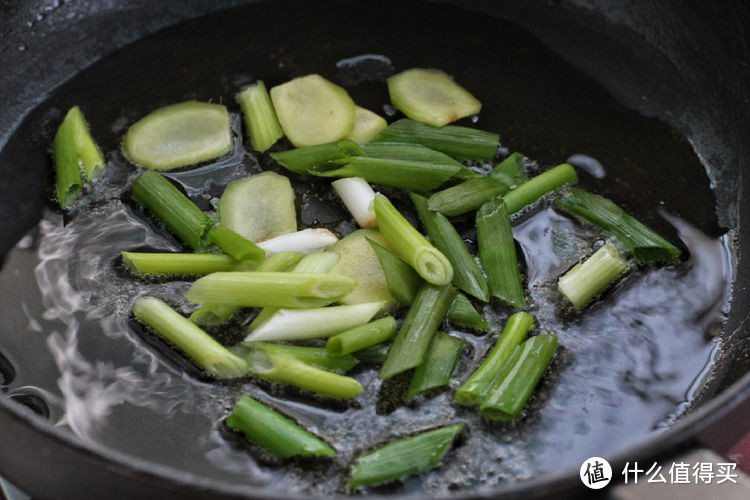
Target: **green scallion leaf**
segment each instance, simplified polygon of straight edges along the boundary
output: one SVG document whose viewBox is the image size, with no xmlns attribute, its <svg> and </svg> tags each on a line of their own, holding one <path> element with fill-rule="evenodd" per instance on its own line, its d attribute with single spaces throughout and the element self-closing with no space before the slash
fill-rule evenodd
<svg viewBox="0 0 750 500">
<path fill-rule="evenodd" d="M 243 394 L 237 401 L 226 421 L 229 427 L 244 434 L 251 441 L 257 444 L 275 456 L 284 458 L 295 456 L 334 456 L 335 452 L 332 448 L 284 415 Z"/>
<path fill-rule="evenodd" d="M 415 396 L 436 388 L 447 386 L 449 383 L 459 359 L 464 345 L 464 338 L 453 336 L 437 331 L 433 338 L 423 363 L 418 366 L 413 373 L 406 397 L 409 401 Z"/>
<path fill-rule="evenodd" d="M 463 422 L 427 431 L 393 441 L 387 444 L 368 451 L 360 457 L 353 468 L 349 488 L 354 489 L 364 486 L 377 485 L 429 470 L 437 466 L 463 427 Z"/>
<path fill-rule="evenodd" d="M 596 225 L 622 243 L 638 262 L 655 262 L 670 263 L 676 260 L 680 254 L 680 250 L 662 238 L 640 222 L 626 213 L 618 206 L 609 199 L 572 187 L 569 194 L 555 203 L 563 209 Z"/>
</svg>

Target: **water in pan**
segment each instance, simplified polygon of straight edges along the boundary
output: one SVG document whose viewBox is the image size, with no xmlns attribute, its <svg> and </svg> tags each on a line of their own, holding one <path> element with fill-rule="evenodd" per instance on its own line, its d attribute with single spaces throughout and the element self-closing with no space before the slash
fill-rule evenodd
<svg viewBox="0 0 750 500">
<path fill-rule="evenodd" d="M 0 349 L 16 368 L 15 378 L 2 388 L 12 393 L 30 385 L 46 396 L 51 419 L 81 437 L 137 456 L 209 477 L 282 491 L 323 495 L 343 491 L 346 469 L 355 455 L 375 443 L 447 422 L 466 421 L 468 430 L 440 469 L 381 490 L 435 494 L 482 489 L 577 465 L 590 455 L 604 456 L 668 423 L 689 399 L 716 345 L 705 333 L 719 317 L 726 299 L 727 251 L 715 225 L 708 179 L 687 144 L 664 125 L 626 111 L 515 27 L 436 5 L 427 13 L 406 5 L 397 12 L 364 12 L 361 5 L 337 4 L 337 9 L 301 9 L 293 17 L 278 15 L 284 4 L 261 4 L 177 26 L 107 57 L 65 85 L 25 120 L 9 147 L 31 137 L 27 161 L 50 162 L 45 151 L 63 108 L 79 103 L 107 154 L 107 173 L 67 220 L 48 208 L 38 226 L 7 255 L 0 277 L 0 304 L 5 312 Z M 555 278 L 600 240 L 597 232 L 579 225 L 544 205 L 516 221 L 513 232 L 525 255 L 528 297 L 540 331 L 556 331 L 562 348 L 520 422 L 498 425 L 479 420 L 475 410 L 453 406 L 450 390 L 406 405 L 392 404 L 370 366 L 354 371 L 366 390 L 351 404 L 331 404 L 302 394 L 252 382 L 214 383 L 198 378 L 181 359 L 128 322 L 133 297 L 149 292 L 189 310 L 181 297 L 187 282 L 143 283 L 119 270 L 116 259 L 121 249 L 178 250 L 179 244 L 130 204 L 125 191 L 137 172 L 123 160 L 116 145 L 127 124 L 155 107 L 189 98 L 230 102 L 237 85 L 258 76 L 270 85 L 313 71 L 349 83 L 356 102 L 379 111 L 388 101 L 382 80 L 391 65 L 398 70 L 416 65 L 446 69 L 485 103 L 477 126 L 502 133 L 503 146 L 521 151 L 547 167 L 579 152 L 597 159 L 608 173 L 601 179 L 581 173 L 583 186 L 612 197 L 675 241 L 675 231 L 656 213 L 660 205 L 681 217 L 673 220 L 690 250 L 691 260 L 674 268 L 637 270 L 581 316 L 566 314 L 553 294 Z M 251 393 L 281 409 L 328 440 L 340 452 L 333 462 L 272 464 L 222 431 L 221 422 L 238 394 Z M 266 157 L 256 158 L 244 149 L 237 134 L 234 154 L 200 170 L 171 175 L 205 209 L 227 180 L 272 166 Z M 325 224 L 342 234 L 354 227 L 324 183 L 293 176 L 302 225 Z M 481 337 L 463 333 L 469 344 L 456 372 L 454 386 L 468 374 L 493 341 L 509 310 L 494 305 L 484 309 L 495 333 Z M 132 80 L 114 94 L 111 90 L 122 73 Z M 419 13 L 425 24 L 404 29 L 404 23 Z M 471 219 L 456 220 L 471 241 Z M 237 42 L 253 32 L 253 47 Z M 497 53 L 505 54 L 501 65 L 492 63 Z M 283 18 L 284 41 L 272 35 L 280 31 Z M 364 62 L 363 75 L 351 74 Z"/>
</svg>

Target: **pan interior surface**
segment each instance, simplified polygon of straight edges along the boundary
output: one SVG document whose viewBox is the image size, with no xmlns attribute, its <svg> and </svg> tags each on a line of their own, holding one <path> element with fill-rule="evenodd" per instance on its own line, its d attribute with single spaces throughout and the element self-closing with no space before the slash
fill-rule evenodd
<svg viewBox="0 0 750 500">
<path fill-rule="evenodd" d="M 0 153 L 2 173 L 23 167 L 41 174 L 20 184 L 32 198 L 50 197 L 51 167 L 49 149 L 56 126 L 69 106 L 80 105 L 107 160 L 106 176 L 86 193 L 81 206 L 64 217 L 48 202 L 41 220 L 6 256 L 0 275 L 0 305 L 6 313 L 0 328 L 2 391 L 21 401 L 33 401 L 39 413 L 82 439 L 224 484 L 247 485 L 269 491 L 323 496 L 345 492 L 347 470 L 355 458 L 369 446 L 437 425 L 462 421 L 469 427 L 439 469 L 373 491 L 381 493 L 418 493 L 434 496 L 481 491 L 576 466 L 589 456 L 605 456 L 669 425 L 688 407 L 721 344 L 712 334 L 726 315 L 731 271 L 729 245 L 714 211 L 715 201 L 705 169 L 684 137 L 661 121 L 630 111 L 516 25 L 445 5 L 397 4 L 375 11 L 353 1 L 325 4 L 270 2 L 245 6 L 181 23 L 108 55 L 60 87 L 23 120 Z M 383 114 L 390 112 L 384 78 L 410 67 L 437 67 L 452 75 L 484 103 L 475 127 L 500 133 L 502 147 L 536 160 L 531 168 L 540 171 L 580 154 L 595 159 L 605 169 L 603 178 L 581 169 L 581 186 L 612 199 L 675 243 L 682 237 L 686 259 L 674 267 L 638 269 L 597 304 L 578 315 L 567 313 L 554 297 L 554 280 L 602 238 L 544 204 L 516 221 L 513 232 L 525 256 L 526 288 L 539 333 L 556 332 L 562 348 L 520 420 L 503 424 L 479 420 L 476 410 L 453 406 L 451 390 L 403 404 L 397 401 L 404 380 L 380 385 L 374 366 L 362 366 L 354 373 L 366 389 L 353 403 L 337 403 L 257 382 L 218 383 L 207 380 L 168 347 L 129 321 L 133 298 L 146 293 L 165 298 L 189 312 L 182 297 L 187 282 L 139 282 L 122 270 L 117 257 L 122 249 L 179 250 L 182 246 L 136 207 L 126 190 L 138 172 L 123 159 L 118 145 L 128 125 L 157 107 L 189 99 L 224 103 L 237 113 L 233 95 L 244 85 L 261 78 L 270 87 L 297 76 L 316 72 L 344 86 L 358 104 Z M 326 438 L 339 452 L 333 461 L 276 463 L 224 430 L 223 419 L 242 392 L 261 398 Z M 278 166 L 244 148 L 237 114 L 233 115 L 236 150 L 217 162 L 169 174 L 204 210 L 229 180 Z M 341 236 L 355 228 L 324 181 L 290 175 L 297 197 L 301 226 L 327 226 Z M 464 379 L 485 353 L 511 311 L 495 303 L 484 310 L 494 333 L 482 337 L 455 330 L 469 346 L 457 369 L 453 385 Z M 473 246 L 472 218 L 455 220 Z M 411 214 L 407 198 L 393 192 L 396 204 Z"/>
</svg>

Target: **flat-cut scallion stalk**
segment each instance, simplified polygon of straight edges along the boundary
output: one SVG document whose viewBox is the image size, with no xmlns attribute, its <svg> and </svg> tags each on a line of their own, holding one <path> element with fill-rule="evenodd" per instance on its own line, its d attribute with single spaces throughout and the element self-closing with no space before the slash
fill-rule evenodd
<svg viewBox="0 0 750 500">
<path fill-rule="evenodd" d="M 459 423 L 431 430 L 396 440 L 374 449 L 368 451 L 360 457 L 353 468 L 349 488 L 353 490 L 363 486 L 377 485 L 399 479 L 411 475 L 421 473 L 436 467 L 452 444 L 455 437 L 463 430 L 464 423 Z"/>
<path fill-rule="evenodd" d="M 401 214 L 384 195 L 377 193 L 373 205 L 378 222 L 380 232 L 397 255 L 414 268 L 421 277 L 430 283 L 436 285 L 444 285 L 451 282 L 454 273 L 452 265 L 445 255 L 427 241 Z"/>
<path fill-rule="evenodd" d="M 489 326 L 486 321 L 478 311 L 474 307 L 467 297 L 460 293 L 458 293 L 447 311 L 446 317 L 451 323 L 480 331 L 489 331 Z"/>
<path fill-rule="evenodd" d="M 556 202 L 558 206 L 575 215 L 596 225 L 619 241 L 634 257 L 638 262 L 652 262 L 671 263 L 679 257 L 681 251 L 624 211 L 609 199 L 572 187 L 569 194 Z"/>
<path fill-rule="evenodd" d="M 605 244 L 587 259 L 577 264 L 558 279 L 558 289 L 576 308 L 580 308 L 587 304 L 591 299 L 603 290 L 628 269 L 628 262 L 620 256 L 615 248 L 611 245 Z"/>
<path fill-rule="evenodd" d="M 360 156 L 355 158 L 348 164 L 340 168 L 318 174 L 325 177 L 361 177 L 374 184 L 395 187 L 414 192 L 428 192 L 441 185 L 460 171 L 461 166 L 434 163 L 427 161 L 406 160 Z"/>
<path fill-rule="evenodd" d="M 238 261 L 245 261 L 256 264 L 261 262 L 265 255 L 265 251 L 247 239 L 232 230 L 223 224 L 217 224 L 209 229 L 206 235 L 206 240 L 215 245 L 225 253 Z"/>
<path fill-rule="evenodd" d="M 204 304 L 194 310 L 189 319 L 196 324 L 206 326 L 223 324 L 227 321 L 237 312 L 241 309 L 241 306 L 229 305 Z M 302 258 L 302 253 L 289 251 L 287 252 L 279 252 L 269 256 L 254 269 L 257 272 L 280 272 L 285 271 L 292 267 Z"/>
<path fill-rule="evenodd" d="M 187 300 L 200 304 L 221 304 L 251 307 L 262 307 L 266 306 L 296 308 L 322 307 L 335 301 L 350 292 L 355 286 L 354 281 L 347 277 L 323 273 L 251 272 L 223 272 L 210 274 L 196 280 L 185 294 Z"/>
<path fill-rule="evenodd" d="M 242 395 L 235 404 L 226 421 L 228 426 L 234 430 L 242 433 L 251 441 L 257 444 L 275 456 L 283 458 L 295 456 L 333 456 L 337 453 L 332 448 L 312 434 L 285 416 L 246 395 Z"/>
<path fill-rule="evenodd" d="M 264 342 L 242 342 L 229 349 L 233 352 L 244 359 L 252 349 L 260 349 L 264 351 L 274 350 L 289 354 L 306 363 L 327 370 L 331 370 L 338 373 L 342 373 L 346 372 L 358 364 L 358 360 L 354 356 L 334 354 L 330 352 L 324 347 L 299 346 L 287 344 Z"/>
<path fill-rule="evenodd" d="M 522 155 L 518 153 L 514 153 L 495 166 L 487 175 L 475 178 L 434 193 L 428 200 L 428 208 L 433 211 L 438 211 L 449 216 L 455 216 L 478 209 L 488 199 L 507 193 L 510 189 L 519 184 L 525 182 L 527 178 Z"/>
<path fill-rule="evenodd" d="M 460 236 L 454 227 L 446 217 L 440 213 L 429 210 L 427 206 L 427 199 L 412 192 L 411 199 L 415 206 L 419 217 L 431 243 L 447 257 L 454 270 L 452 282 L 455 287 L 485 302 L 489 300 L 489 289 L 485 276 L 474 258 L 469 252 Z"/>
<path fill-rule="evenodd" d="M 480 365 L 462 385 L 456 393 L 454 397 L 455 402 L 462 405 L 473 406 L 480 403 L 516 347 L 525 337 L 534 322 L 531 314 L 524 312 L 519 312 L 510 316 L 502 333 L 498 338 L 495 344 Z"/>
<path fill-rule="evenodd" d="M 413 373 L 406 397 L 408 401 L 415 396 L 436 388 L 447 386 L 449 383 L 459 359 L 464 345 L 464 338 L 453 336 L 437 331 L 433 338 L 423 363 L 418 366 Z"/>
<path fill-rule="evenodd" d="M 518 418 L 526 402 L 549 365 L 555 353 L 557 344 L 557 337 L 553 334 L 536 335 L 528 339 L 519 346 L 518 359 L 514 361 L 512 368 L 502 379 L 498 378 L 491 386 L 480 406 L 480 414 L 490 419 L 505 420 Z"/>
<path fill-rule="evenodd" d="M 395 319 L 390 315 L 348 330 L 333 336 L 328 339 L 326 345 L 326 349 L 331 353 L 339 355 L 345 355 L 369 347 L 382 343 L 394 337 L 396 332 L 397 327 Z"/>
<path fill-rule="evenodd" d="M 249 270 L 245 264 L 236 261 L 227 255 L 215 253 L 171 253 L 135 252 L 121 251 L 123 264 L 134 274 L 144 276 L 182 276 L 203 275 L 222 271 Z"/>
<path fill-rule="evenodd" d="M 183 352 L 208 374 L 223 378 L 238 377 L 245 375 L 248 369 L 245 362 L 225 348 L 197 326 L 175 311 L 164 302 L 154 297 L 142 296 L 135 300 L 133 307 L 133 314 L 142 323 L 173 344 Z"/>
<path fill-rule="evenodd" d="M 246 127 L 253 149 L 261 152 L 266 150 L 284 135 L 263 80 L 258 80 L 257 82 L 249 86 L 235 96 L 242 110 Z"/>
<path fill-rule="evenodd" d="M 211 223 L 209 217 L 162 175 L 158 172 L 153 170 L 145 170 L 134 182 L 132 186 L 132 196 L 139 203 L 150 210 L 173 233 L 194 250 L 199 251 L 203 248 L 203 238 Z"/>
<path fill-rule="evenodd" d="M 332 252 L 315 252 L 305 255 L 295 266 L 292 272 L 313 273 L 327 273 L 339 262 L 340 258 L 339 254 Z M 269 319 L 280 309 L 276 307 L 264 307 L 255 317 L 249 326 L 249 330 L 253 331 L 263 323 Z"/>
<path fill-rule="evenodd" d="M 287 151 L 271 153 L 271 157 L 287 169 L 298 174 L 306 174 L 324 171 L 331 168 L 336 168 L 342 164 L 347 163 L 356 157 L 364 154 L 360 146 L 356 143 L 346 138 L 339 141 L 292 149 Z"/>
<path fill-rule="evenodd" d="M 512 214 L 520 210 L 543 196 L 543 195 L 561 187 L 565 184 L 577 182 L 577 175 L 573 166 L 567 163 L 563 163 L 544 172 L 530 179 L 504 195 L 503 198 L 507 208 L 508 214 Z"/>
<path fill-rule="evenodd" d="M 498 147 L 499 136 L 493 133 L 466 127 L 451 125 L 436 127 L 408 119 L 401 119 L 391 124 L 372 139 L 372 142 L 399 142 L 419 144 L 434 150 L 442 152 L 456 158 L 461 158 L 491 161 L 494 157 Z"/>
<path fill-rule="evenodd" d="M 368 323 L 383 306 L 383 302 L 374 302 L 349 305 L 303 309 L 280 309 L 268 319 L 260 324 L 244 339 L 249 342 L 262 341 L 297 340 L 327 338 L 347 330 Z"/>
<path fill-rule="evenodd" d="M 481 206 L 476 215 L 477 239 L 479 258 L 486 275 L 491 295 L 519 308 L 525 307 L 525 302 L 512 231 L 507 211 L 504 202 L 499 198 L 493 198 Z"/>
<path fill-rule="evenodd" d="M 385 275 L 389 290 L 393 297 L 402 305 L 411 305 L 419 289 L 424 281 L 414 269 L 400 258 L 384 247 L 371 239 L 368 240 L 377 256 Z"/>
<path fill-rule="evenodd" d="M 79 196 L 82 184 L 81 168 L 86 178 L 93 179 L 99 176 L 103 169 L 104 161 L 90 134 L 82 114 L 78 106 L 73 106 L 67 113 L 56 133 L 54 141 L 54 154 L 57 179 L 57 196 L 61 207 L 67 206 Z"/>
<path fill-rule="evenodd" d="M 360 226 L 364 228 L 371 227 L 377 227 L 377 221 L 372 206 L 372 202 L 375 196 L 375 192 L 364 178 L 358 177 L 351 177 L 336 180 L 330 183 L 346 207 Z"/>
<path fill-rule="evenodd" d="M 328 229 L 320 228 L 310 228 L 279 236 L 260 242 L 256 244 L 268 254 L 284 251 L 295 251 L 305 254 L 318 251 L 328 247 L 332 245 L 338 241 L 337 236 Z"/>
<path fill-rule="evenodd" d="M 305 362 L 296 354 L 284 349 L 279 349 L 276 344 L 253 342 L 245 344 L 243 357 L 251 373 L 266 380 L 292 385 L 325 396 L 344 399 L 354 397 L 362 391 L 363 387 L 356 379 L 321 369 Z"/>
<path fill-rule="evenodd" d="M 425 283 L 420 289 L 399 330 L 387 357 L 378 374 L 379 379 L 386 379 L 392 376 L 420 365 L 423 361 L 432 339 L 456 293 L 456 289 L 450 285 L 438 286 Z"/>
</svg>

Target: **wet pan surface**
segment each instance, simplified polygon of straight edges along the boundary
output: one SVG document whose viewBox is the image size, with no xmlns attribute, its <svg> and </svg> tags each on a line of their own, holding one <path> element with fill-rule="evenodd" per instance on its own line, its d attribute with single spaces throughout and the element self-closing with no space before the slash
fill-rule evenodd
<svg viewBox="0 0 750 500">
<path fill-rule="evenodd" d="M 33 406 L 80 437 L 135 456 L 212 479 L 282 492 L 327 495 L 344 492 L 346 470 L 355 456 L 373 444 L 445 423 L 464 421 L 469 428 L 438 470 L 375 491 L 444 495 L 481 490 L 575 466 L 590 455 L 606 456 L 669 424 L 688 404 L 718 345 L 705 334 L 719 322 L 727 299 L 728 253 L 713 211 L 714 201 L 705 171 L 685 139 L 665 124 L 621 107 L 602 89 L 573 70 L 524 31 L 508 23 L 441 5 L 401 5 L 375 12 L 352 2 L 321 6 L 276 2 L 252 5 L 188 21 L 141 40 L 101 60 L 58 89 L 23 121 L 0 154 L 3 171 L 23 163 L 29 172 L 47 172 L 35 178 L 30 203 L 50 196 L 50 146 L 55 128 L 68 106 L 79 104 L 108 160 L 107 174 L 65 221 L 50 202 L 40 223 L 6 257 L 0 276 L 0 306 L 6 311 L 0 330 L 1 365 L 3 390 Z M 557 276 L 590 250 L 600 236 L 543 204 L 517 220 L 513 232 L 523 251 L 530 309 L 537 319 L 536 332 L 557 332 L 562 349 L 519 422 L 499 424 L 479 420 L 475 411 L 451 405 L 451 390 L 404 405 L 392 401 L 398 382 L 382 387 L 372 366 L 363 366 L 354 373 L 366 390 L 350 404 L 332 403 L 256 382 L 218 383 L 205 380 L 158 341 L 129 322 L 130 305 L 136 296 L 149 293 L 189 307 L 181 298 L 186 282 L 142 283 L 120 270 L 117 257 L 122 249 L 178 250 L 181 246 L 130 202 L 126 189 L 137 173 L 119 153 L 119 140 L 129 124 L 157 107 L 188 99 L 222 102 L 236 112 L 233 94 L 258 77 L 271 86 L 307 73 L 319 73 L 345 86 L 358 104 L 384 114 L 388 100 L 384 78 L 409 67 L 436 67 L 451 74 L 482 101 L 484 107 L 475 126 L 500 133 L 502 147 L 536 160 L 534 173 L 581 154 L 596 158 L 607 173 L 602 179 L 580 170 L 581 185 L 613 200 L 676 243 L 676 230 L 658 211 L 674 215 L 691 257 L 673 268 L 637 270 L 581 316 L 568 314 L 559 306 L 553 289 Z M 225 432 L 221 423 L 237 395 L 248 392 L 288 413 L 326 439 L 340 452 L 334 461 L 272 463 Z M 171 175 L 203 209 L 229 179 L 275 167 L 267 157 L 258 157 L 244 149 L 235 115 L 236 151 L 216 163 Z M 342 235 L 355 228 L 325 182 L 293 176 L 301 227 L 325 225 Z M 459 364 L 454 383 L 465 378 L 496 337 L 457 332 L 470 345 Z M 494 303 L 484 311 L 497 333 L 510 311 Z M 472 218 L 455 219 L 471 242 Z M 396 197 L 397 205 L 408 211 L 406 197 Z"/>
</svg>

